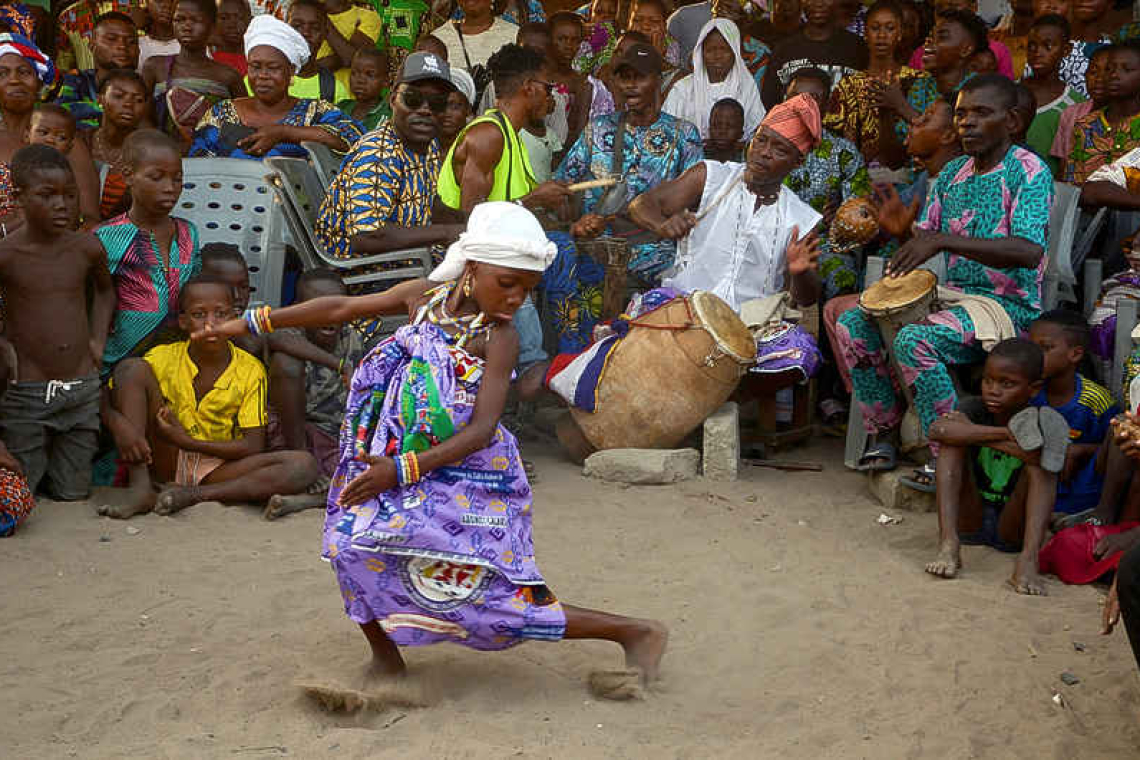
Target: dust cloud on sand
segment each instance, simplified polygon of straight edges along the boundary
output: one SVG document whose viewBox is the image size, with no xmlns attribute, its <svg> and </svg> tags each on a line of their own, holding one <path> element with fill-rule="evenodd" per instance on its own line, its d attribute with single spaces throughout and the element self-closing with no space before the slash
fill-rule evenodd
<svg viewBox="0 0 1140 760">
<path fill-rule="evenodd" d="M 590 690 L 591 674 L 624 668 L 620 648 L 602 642 L 528 643 L 503 653 L 484 654 L 449 645 L 405 651 L 410 678 L 387 693 L 359 687 L 369 647 L 345 615 L 330 568 L 318 559 L 322 512 L 316 509 L 266 523 L 260 509 L 199 504 L 171 518 L 150 515 L 123 523 L 97 517 L 89 504 L 44 503 L 14 537 L 0 541 L 0 642 L 0 758 L 530 757 L 905 758 L 1134 758 L 1140 745 L 1140 680 L 1122 632 L 1099 636 L 1101 589 L 1048 582 L 1048 598 L 1019 597 L 1005 586 L 1013 557 L 966 546 L 958 579 L 936 579 L 923 571 L 937 550 L 935 517 L 907 513 L 902 524 L 883 525 L 860 476 L 843 471 L 834 441 L 788 454 L 826 464 L 823 473 L 747 469 L 739 483 L 686 482 L 673 486 L 622 487 L 585 479 L 548 446 L 525 444 L 537 467 L 535 533 L 540 567 L 554 592 L 566 602 L 665 621 L 671 632 L 659 685 L 626 702 L 602 701 Z M 1062 684 L 1061 673 L 1073 674 L 1080 683 Z"/>
</svg>

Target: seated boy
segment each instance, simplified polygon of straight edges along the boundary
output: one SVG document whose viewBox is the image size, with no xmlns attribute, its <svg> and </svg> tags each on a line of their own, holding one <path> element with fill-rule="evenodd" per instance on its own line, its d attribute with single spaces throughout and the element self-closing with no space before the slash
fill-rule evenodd
<svg viewBox="0 0 1140 760">
<path fill-rule="evenodd" d="M 14 385 L 9 386 L 0 402 L 0 439 L 16 459 L 33 493 L 42 483 L 56 500 L 79 500 L 88 497 L 99 428 L 99 364 L 114 308 L 114 292 L 102 244 L 91 234 L 74 232 L 79 213 L 77 185 L 67 157 L 49 146 L 31 145 L 16 151 L 11 163 L 11 178 L 26 224 L 0 241 L 0 285 L 4 291 L 5 337 L 14 348 L 17 365 Z"/>
<path fill-rule="evenodd" d="M 964 399 L 957 410 L 937 418 L 928 429 L 931 442 L 939 445 L 936 475 L 936 499 L 939 513 L 940 549 L 937 559 L 926 566 L 928 574 L 953 579 L 961 568 L 960 543 L 985 543 L 1005 551 L 1020 551 L 1010 583 L 1018 593 L 1037 595 L 1046 594 L 1038 575 L 1038 552 L 1042 544 L 1056 495 L 1056 475 L 1041 466 L 1047 455 L 1053 459 L 1068 446 L 1063 432 L 1055 436 L 1039 431 L 1045 442 L 1038 440 L 1041 450 L 1028 451 L 1021 447 L 1009 425 L 1015 415 L 1027 407 L 1031 398 L 1041 390 L 1044 358 L 1037 345 L 1026 339 L 1015 338 L 996 344 L 985 362 L 981 398 Z"/>
<path fill-rule="evenodd" d="M 1044 314 L 1030 325 L 1029 339 L 1041 348 L 1044 358 L 1044 387 L 1030 402 L 1030 406 L 1050 406 L 1064 417 L 1070 428 L 1070 440 L 1064 468 L 1059 475 L 1055 512 L 1075 516 L 1079 513 L 1089 514 L 1097 504 L 1103 485 L 1102 471 L 1107 450 L 1103 451 L 1112 419 L 1121 412 L 1107 389 L 1084 377 L 1077 371 L 1086 354 L 1090 338 L 1090 330 L 1084 319 L 1077 313 L 1064 310 L 1054 310 Z"/>
<path fill-rule="evenodd" d="M 742 105 L 733 98 L 725 98 L 716 102 L 711 109 L 709 123 L 709 135 L 705 142 L 705 159 L 726 162 L 743 162 L 743 151 L 744 111 Z"/>
<path fill-rule="evenodd" d="M 356 364 L 364 353 L 360 332 L 347 326 L 330 325 L 317 329 L 296 330 L 288 329 L 273 333 L 269 337 L 289 337 L 295 339 L 272 354 L 269 373 L 269 400 L 279 426 L 281 443 L 288 449 L 306 450 L 314 455 L 320 467 L 321 476 L 307 495 L 283 498 L 266 510 L 265 517 L 272 519 L 294 511 L 324 506 L 329 481 L 339 462 L 338 438 L 347 399 L 347 386 Z M 343 296 L 348 294 L 338 274 L 331 269 L 321 268 L 303 272 L 297 283 L 298 302 L 326 296 Z M 303 343 L 306 350 L 298 350 Z"/>
<path fill-rule="evenodd" d="M 251 290 L 248 266 L 238 246 L 226 243 L 215 242 L 203 245 L 201 249 L 201 275 L 226 283 L 230 287 L 234 302 L 234 311 L 237 316 L 241 316 L 249 306 Z M 262 361 L 266 361 L 265 336 L 242 336 L 232 341 L 235 345 Z"/>
<path fill-rule="evenodd" d="M 129 464 L 129 495 L 127 504 L 102 508 L 99 513 L 122 519 L 152 509 L 160 514 L 171 514 L 201 501 L 261 502 L 277 495 L 302 494 L 317 477 L 317 465 L 311 454 L 301 451 L 266 452 L 266 378 L 263 366 L 252 356 L 227 341 L 213 337 L 155 346 L 141 359 L 124 359 L 115 369 L 109 404 L 104 406 L 104 418 L 123 459 Z M 201 275 L 187 282 L 180 296 L 179 327 L 187 334 L 232 319 L 235 311 L 230 285 Z M 153 482 L 176 482 L 155 498 Z"/>
</svg>

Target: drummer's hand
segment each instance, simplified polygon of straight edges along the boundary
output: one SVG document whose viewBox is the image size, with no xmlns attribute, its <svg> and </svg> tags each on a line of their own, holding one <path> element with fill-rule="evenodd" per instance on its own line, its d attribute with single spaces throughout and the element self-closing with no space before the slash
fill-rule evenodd
<svg viewBox="0 0 1140 760">
<path fill-rule="evenodd" d="M 904 204 L 893 186 L 889 184 L 879 184 L 874 187 L 874 194 L 880 227 L 891 236 L 898 238 L 905 237 L 918 215 L 921 199 L 916 195 L 909 206 Z"/>
<path fill-rule="evenodd" d="M 341 492 L 338 499 L 338 504 L 343 507 L 354 506 L 393 488 L 397 485 L 396 465 L 393 459 L 388 457 L 380 457 L 368 455 L 362 459 L 369 464 L 368 468 L 350 481 Z"/>
<path fill-rule="evenodd" d="M 937 236 L 932 233 L 922 232 L 904 243 L 887 264 L 887 276 L 896 277 L 906 275 L 936 255 L 940 249 Z"/>
<path fill-rule="evenodd" d="M 570 232 L 575 238 L 591 239 L 601 235 L 604 231 L 607 225 L 606 218 L 600 215 L 592 213 L 587 213 L 571 225 Z"/>
<path fill-rule="evenodd" d="M 692 211 L 684 210 L 679 213 L 673 215 L 660 224 L 654 232 L 660 237 L 668 239 L 679 239 L 684 237 L 695 227 L 697 222 L 696 216 Z"/>
<path fill-rule="evenodd" d="M 815 232 L 811 232 L 803 238 L 799 238 L 799 226 L 792 226 L 791 237 L 785 252 L 789 275 L 794 276 L 815 270 L 818 266 L 818 260 L 820 253 L 819 248 L 820 244 L 818 236 Z"/>
<path fill-rule="evenodd" d="M 573 193 L 567 189 L 566 185 L 549 179 L 535 188 L 523 198 L 524 205 L 531 208 L 538 207 L 546 208 L 553 211 L 560 211 L 566 204 Z"/>
</svg>

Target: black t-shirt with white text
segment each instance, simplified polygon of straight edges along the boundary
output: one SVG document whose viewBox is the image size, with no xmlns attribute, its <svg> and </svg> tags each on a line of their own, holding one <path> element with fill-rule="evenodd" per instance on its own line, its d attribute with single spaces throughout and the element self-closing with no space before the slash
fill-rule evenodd
<svg viewBox="0 0 1140 760">
<path fill-rule="evenodd" d="M 820 41 L 808 39 L 802 31 L 789 36 L 775 47 L 765 77 L 761 99 L 767 109 L 782 101 L 785 87 L 793 74 L 800 68 L 815 67 L 822 69 L 831 76 L 833 88 L 844 75 L 867 68 L 869 56 L 867 46 L 862 38 L 841 28 L 835 31 L 828 40 Z"/>
</svg>

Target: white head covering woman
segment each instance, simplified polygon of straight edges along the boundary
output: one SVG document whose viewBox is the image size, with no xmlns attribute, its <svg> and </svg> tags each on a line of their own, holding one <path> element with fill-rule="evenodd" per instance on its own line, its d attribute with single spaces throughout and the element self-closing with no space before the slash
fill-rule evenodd
<svg viewBox="0 0 1140 760">
<path fill-rule="evenodd" d="M 740 51 L 740 37 L 738 29 L 732 21 L 722 18 L 714 18 L 703 27 L 692 55 L 693 73 L 679 80 L 669 92 L 662 109 L 666 113 L 691 122 L 699 128 L 702 138 L 707 138 L 711 108 L 721 99 L 731 98 L 742 104 L 744 111 L 744 141 L 749 140 L 765 116 L 765 109 L 755 80 L 747 68 Z M 723 81 L 714 83 L 709 80 L 703 58 L 703 49 L 706 38 L 714 31 L 718 32 L 733 51 L 736 60 Z"/>
<path fill-rule="evenodd" d="M 294 67 L 295 71 L 299 71 L 309 60 L 310 52 L 308 44 L 302 35 L 289 25 L 270 15 L 260 15 L 253 18 L 249 24 L 243 38 L 245 53 L 247 57 L 252 49 L 262 45 L 271 47 L 282 53 Z"/>
<path fill-rule="evenodd" d="M 491 201 L 476 205 L 470 214 L 466 230 L 449 246 L 444 261 L 429 274 L 429 279 L 436 282 L 455 280 L 462 274 L 467 261 L 479 261 L 506 268 L 543 272 L 552 262 L 558 247 L 548 239 L 541 225 L 531 212 L 517 204 L 500 201 Z"/>
</svg>

